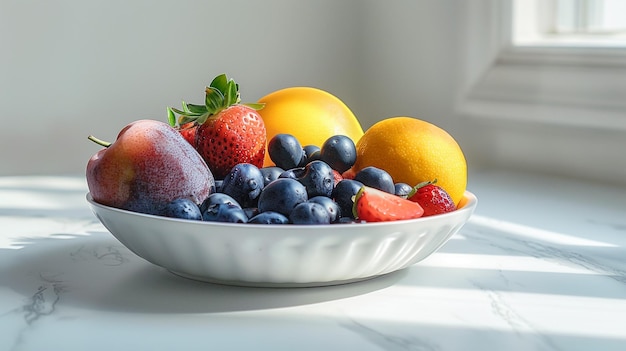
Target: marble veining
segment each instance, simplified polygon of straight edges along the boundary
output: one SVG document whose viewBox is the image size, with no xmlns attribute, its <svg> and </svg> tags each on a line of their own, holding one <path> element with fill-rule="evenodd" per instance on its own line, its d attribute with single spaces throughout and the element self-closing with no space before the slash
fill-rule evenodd
<svg viewBox="0 0 626 351">
<path fill-rule="evenodd" d="M 506 301 L 506 297 L 501 292 L 489 289 L 477 282 L 470 280 L 474 286 L 485 293 L 490 302 L 492 313 L 505 322 L 518 337 L 527 337 L 527 335 L 532 335 L 533 349 L 542 350 L 552 350 L 557 351 L 562 350 L 550 338 L 541 332 L 532 322 L 528 320 L 512 306 Z"/>
<path fill-rule="evenodd" d="M 43 319 L 55 314 L 56 306 L 66 289 L 62 281 L 54 274 L 51 275 L 41 271 L 39 278 L 41 285 L 37 286 L 34 293 L 30 297 L 26 298 L 23 305 L 8 312 L 6 315 L 12 314 L 21 316 L 23 319 L 22 327 L 15 333 L 14 343 L 10 350 L 20 349 L 19 347 L 27 336 L 34 324 Z"/>
<path fill-rule="evenodd" d="M 465 237 L 484 242 L 503 251 L 530 256 L 559 263 L 560 264 L 577 266 L 593 272 L 597 273 L 624 284 L 626 283 L 626 270 L 601 262 L 597 259 L 580 252 L 573 251 L 573 249 L 565 250 L 561 247 L 546 244 L 541 242 L 528 240 L 514 236 L 499 236 L 497 231 L 480 229 L 469 224 L 470 229 L 464 232 Z"/>
<path fill-rule="evenodd" d="M 375 329 L 355 320 L 349 320 L 339 324 L 342 327 L 355 333 L 369 342 L 378 346 L 383 350 L 396 351 L 438 351 L 442 349 L 433 341 L 423 338 L 419 338 L 415 335 L 406 334 L 404 335 L 396 335 L 389 333 L 385 333 Z"/>
<path fill-rule="evenodd" d="M 121 265 L 128 261 L 128 254 L 121 251 L 121 245 L 109 245 L 93 247 L 90 248 L 85 245 L 80 245 L 76 250 L 69 253 L 71 260 L 75 262 L 92 260 L 94 259 L 100 261 L 103 265 L 117 266 Z"/>
<path fill-rule="evenodd" d="M 136 256 L 113 237 L 90 212 L 85 201 L 86 186 L 82 177 L 0 177 L 0 351 L 65 350 L 170 350 L 174 349 L 197 350 L 409 350 L 432 351 L 465 350 L 531 350 L 554 351 L 587 350 L 626 351 L 626 223 L 622 212 L 614 210 L 626 197 L 626 189 L 590 185 L 553 178 L 526 177 L 499 172 L 475 174 L 469 188 L 480 198 L 476 214 L 459 233 L 430 258 L 407 269 L 367 281 L 323 288 L 245 288 L 198 282 L 179 277 Z M 596 204 L 579 199 L 599 198 Z M 516 201 L 503 202 L 505 197 Z"/>
</svg>

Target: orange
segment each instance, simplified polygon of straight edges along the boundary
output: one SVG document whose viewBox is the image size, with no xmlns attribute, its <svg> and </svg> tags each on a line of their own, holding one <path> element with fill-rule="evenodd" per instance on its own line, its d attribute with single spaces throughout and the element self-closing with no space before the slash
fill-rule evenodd
<svg viewBox="0 0 626 351">
<path fill-rule="evenodd" d="M 363 134 L 363 130 L 359 122 L 351 110 L 338 97 L 320 89 L 309 87 L 289 87 L 270 93 L 257 101 L 266 105 L 257 112 L 262 116 L 266 129 L 268 141 L 277 134 L 290 134 L 296 137 L 302 146 L 311 145 L 321 146 L 330 137 L 336 135 L 344 135 L 350 137 L 356 144 Z M 274 165 L 266 151 L 264 166 Z"/>
<path fill-rule="evenodd" d="M 395 182 L 403 182 L 413 186 L 425 181 L 437 180 L 436 184 L 446 190 L 457 206 L 463 197 L 467 183 L 467 166 L 465 157 L 459 145 L 451 135 L 439 127 L 426 121 L 410 117 L 392 117 L 378 122 L 369 128 L 360 139 L 357 144 L 357 160 L 352 170 L 356 172 L 366 167 L 371 166 L 383 169 L 391 175 Z"/>
</svg>

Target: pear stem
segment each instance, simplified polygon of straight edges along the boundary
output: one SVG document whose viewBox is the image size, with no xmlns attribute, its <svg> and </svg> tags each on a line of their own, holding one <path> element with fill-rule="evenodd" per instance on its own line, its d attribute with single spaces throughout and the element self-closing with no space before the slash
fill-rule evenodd
<svg viewBox="0 0 626 351">
<path fill-rule="evenodd" d="M 107 148 L 112 144 L 110 142 L 104 141 L 95 137 L 89 134 L 88 139 L 96 143 L 97 144 Z"/>
</svg>

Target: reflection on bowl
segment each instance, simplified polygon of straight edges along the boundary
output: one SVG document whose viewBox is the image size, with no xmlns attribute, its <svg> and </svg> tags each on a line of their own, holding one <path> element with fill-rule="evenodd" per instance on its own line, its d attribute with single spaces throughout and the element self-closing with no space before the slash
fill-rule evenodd
<svg viewBox="0 0 626 351">
<path fill-rule="evenodd" d="M 410 220 L 360 224 L 302 225 L 274 225 L 207 222 L 184 220 L 137 213 L 97 204 L 88 193 L 87 200 L 93 212 L 106 228 L 124 245 L 140 257 L 156 265 L 163 267 L 176 274 L 193 279 L 232 285 L 289 287 L 334 285 L 371 278 L 408 267 L 426 258 L 439 248 L 468 221 L 477 204 L 477 197 L 470 192 L 466 192 L 457 210 L 449 213 Z"/>
</svg>

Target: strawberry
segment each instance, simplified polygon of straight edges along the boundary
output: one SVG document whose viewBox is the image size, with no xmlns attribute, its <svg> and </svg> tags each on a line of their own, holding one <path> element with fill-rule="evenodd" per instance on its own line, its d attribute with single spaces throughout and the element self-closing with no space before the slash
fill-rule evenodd
<svg viewBox="0 0 626 351">
<path fill-rule="evenodd" d="M 354 179 L 356 172 L 354 168 L 351 168 L 346 171 L 342 173 L 342 178 L 345 179 Z"/>
<path fill-rule="evenodd" d="M 364 186 L 356 193 L 353 208 L 353 214 L 355 218 L 369 222 L 378 222 L 399 220 L 412 219 L 421 217 L 424 211 L 418 203 L 404 199 L 396 195 L 366 186 Z"/>
<path fill-rule="evenodd" d="M 190 122 L 180 126 L 177 128 L 180 133 L 184 138 L 186 140 L 195 148 L 196 142 L 196 135 L 198 127 L 197 123 L 195 122 Z"/>
<path fill-rule="evenodd" d="M 201 105 L 188 104 L 183 101 L 181 110 L 173 108 L 168 108 L 168 116 L 171 126 L 178 124 L 178 128 L 184 136 L 188 137 L 194 133 L 192 124 L 192 130 L 188 131 L 186 127 L 193 123 L 198 124 L 195 133 L 195 141 L 191 142 L 210 168 L 215 178 L 220 179 L 226 176 L 235 165 L 241 163 L 249 163 L 261 168 L 264 160 L 266 141 L 266 131 L 264 123 L 257 110 L 263 107 L 263 104 L 240 103 L 240 98 L 237 84 L 223 74 L 216 77 L 206 89 L 205 104 Z M 177 121 L 175 114 L 180 115 Z"/>
<path fill-rule="evenodd" d="M 421 183 L 415 186 L 412 191 L 408 195 L 408 199 L 421 205 L 424 210 L 424 216 L 429 216 L 449 212 L 456 210 L 456 206 L 449 194 L 444 189 L 437 185 L 435 185 L 436 179 L 435 180 Z"/>
<path fill-rule="evenodd" d="M 334 180 L 334 184 L 337 185 L 340 181 L 344 179 L 340 172 L 337 172 L 339 171 L 332 169 Z"/>
</svg>

